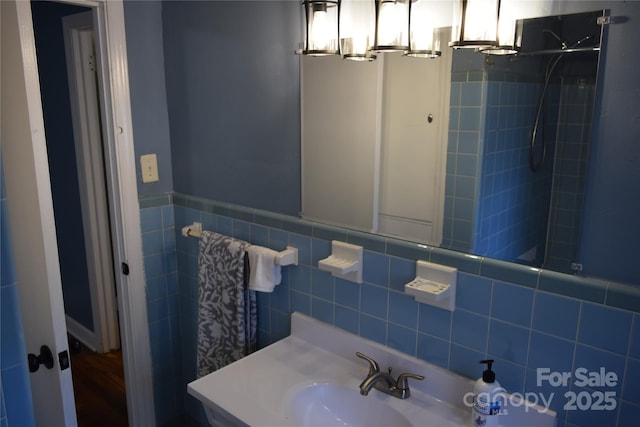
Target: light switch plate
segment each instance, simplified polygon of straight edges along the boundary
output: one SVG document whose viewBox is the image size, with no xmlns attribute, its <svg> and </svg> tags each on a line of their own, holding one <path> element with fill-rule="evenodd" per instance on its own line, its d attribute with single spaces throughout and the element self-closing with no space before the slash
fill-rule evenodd
<svg viewBox="0 0 640 427">
<path fill-rule="evenodd" d="M 157 162 L 157 158 L 156 154 L 147 154 L 140 157 L 142 176 L 143 183 L 157 182 L 159 179 Z"/>
</svg>

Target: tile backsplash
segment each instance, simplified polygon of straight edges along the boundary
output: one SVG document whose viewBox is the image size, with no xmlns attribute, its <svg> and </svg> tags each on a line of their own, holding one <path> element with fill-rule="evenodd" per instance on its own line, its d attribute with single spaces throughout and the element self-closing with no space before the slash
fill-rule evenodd
<svg viewBox="0 0 640 427">
<path fill-rule="evenodd" d="M 510 393 L 523 393 L 530 399 L 551 397 L 550 406 L 559 413 L 559 425 L 629 425 L 640 416 L 640 387 L 632 379 L 640 376 L 640 288 L 566 275 L 315 223 L 288 216 L 226 204 L 175 193 L 167 196 L 140 199 L 156 404 L 158 423 L 167 425 L 184 413 L 205 423 L 200 404 L 186 394 L 186 384 L 195 378 L 195 344 L 197 313 L 197 239 L 181 237 L 180 228 L 195 221 L 202 222 L 204 228 L 278 250 L 290 245 L 299 248 L 299 265 L 283 267 L 283 280 L 273 293 L 258 293 L 259 345 L 263 347 L 290 334 L 290 312 L 297 311 L 471 378 L 477 378 L 483 370 L 477 361 L 488 357 L 494 359 L 498 380 Z M 450 312 L 418 303 L 403 293 L 403 285 L 415 277 L 415 262 L 420 259 L 459 268 L 456 311 Z M 364 279 L 361 285 L 336 278 L 317 268 L 317 261 L 330 255 L 332 239 L 364 246 Z M 601 367 L 616 374 L 616 386 L 583 388 L 569 382 L 566 386 L 540 378 L 539 368 L 548 368 L 551 373 L 575 372 L 577 368 L 586 368 L 588 372 L 599 372 Z M 571 396 L 590 398 L 600 392 L 608 392 L 614 396 L 615 407 L 600 411 L 572 410 Z"/>
</svg>

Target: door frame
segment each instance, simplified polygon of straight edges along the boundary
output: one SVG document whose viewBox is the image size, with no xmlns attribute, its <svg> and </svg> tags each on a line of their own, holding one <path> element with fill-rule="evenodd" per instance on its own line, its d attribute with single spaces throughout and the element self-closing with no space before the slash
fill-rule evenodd
<svg viewBox="0 0 640 427">
<path fill-rule="evenodd" d="M 77 170 L 88 276 L 88 281 L 93 321 L 93 331 L 89 330 L 68 315 L 66 317 L 68 331 L 92 350 L 103 353 L 119 348 L 120 344 L 117 316 L 117 305 L 109 223 L 109 209 L 105 182 L 103 149 L 99 103 L 101 96 L 97 86 L 97 63 L 95 58 L 93 18 L 91 11 L 66 16 L 62 18 L 73 130 Z"/>
<path fill-rule="evenodd" d="M 109 200 L 113 258 L 118 300 L 122 350 L 129 421 L 132 426 L 155 425 L 151 356 L 145 290 L 145 282 L 136 174 L 136 167 L 132 127 L 123 0 L 72 0 L 64 2 L 92 8 L 96 42 L 96 57 L 99 69 L 98 85 L 103 95 L 101 112 L 103 127 L 105 174 Z M 48 183 L 48 161 L 46 149 L 31 6 L 29 1 L 15 0 L 22 50 L 31 135 L 34 142 L 31 162 L 35 166 L 37 194 L 42 211 L 40 219 L 42 224 L 51 224 L 53 214 L 50 187 Z M 45 230 L 44 241 L 45 255 L 52 263 L 48 268 L 46 284 L 55 293 L 50 301 L 53 310 L 63 310 L 58 297 L 61 293 L 59 268 L 56 263 L 58 256 L 55 234 Z M 56 366 L 64 391 L 61 404 L 64 408 L 67 426 L 76 417 L 68 412 L 73 406 L 73 390 L 68 371 L 62 371 Z M 66 325 L 53 318 L 56 353 L 66 348 Z M 14 238 L 20 238 L 22 230 L 14 228 L 15 217 L 20 215 L 19 207 L 9 200 L 11 222 Z M 20 184 L 14 182 L 13 194 L 18 194 Z M 21 304 L 23 320 L 27 315 L 25 304 Z M 29 349 L 35 345 L 25 336 Z M 4 156 L 7 164 L 14 159 Z M 34 400 L 37 413 L 38 402 Z M 122 270 L 126 264 L 128 272 Z M 39 395 L 34 388 L 34 396 Z"/>
<path fill-rule="evenodd" d="M 129 421 L 132 426 L 155 425 L 151 355 L 146 304 L 145 282 L 136 173 L 136 168 L 129 87 L 123 0 L 75 0 L 70 3 L 93 8 L 96 54 L 98 69 L 98 84 L 104 96 L 102 110 L 105 168 L 111 213 L 110 218 L 113 241 L 114 268 L 122 274 L 116 274 L 123 360 Z M 128 267 L 128 275 L 124 274 L 121 269 L 125 263 Z"/>
</svg>

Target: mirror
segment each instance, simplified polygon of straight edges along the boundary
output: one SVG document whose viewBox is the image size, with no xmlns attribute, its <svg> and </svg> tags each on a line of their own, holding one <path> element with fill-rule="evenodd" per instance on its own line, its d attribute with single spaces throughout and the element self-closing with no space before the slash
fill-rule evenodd
<svg viewBox="0 0 640 427">
<path fill-rule="evenodd" d="M 345 61 L 336 56 L 323 58 L 301 57 L 302 79 L 302 209 L 304 218 L 361 230 L 417 240 L 437 245 L 442 241 L 442 215 L 444 203 L 444 188 L 451 60 L 451 51 L 447 49 L 437 61 L 405 57 L 400 52 L 386 53 L 372 63 Z"/>
<path fill-rule="evenodd" d="M 580 271 L 578 252 L 588 158 L 602 30 L 598 20 L 603 11 L 585 13 L 522 20 L 522 44 L 517 56 L 488 56 L 466 49 L 443 49 L 443 57 L 431 60 L 404 57 L 398 53 L 381 55 L 373 63 L 355 63 L 334 57 L 301 57 L 302 177 L 302 218 L 489 257 L 569 273 Z"/>
</svg>

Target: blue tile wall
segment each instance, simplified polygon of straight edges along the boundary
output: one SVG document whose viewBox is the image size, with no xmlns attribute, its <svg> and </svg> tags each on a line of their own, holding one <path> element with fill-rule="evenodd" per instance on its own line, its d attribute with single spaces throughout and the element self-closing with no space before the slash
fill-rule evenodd
<svg viewBox="0 0 640 427">
<path fill-rule="evenodd" d="M 537 132 L 537 147 L 541 147 L 543 137 L 546 141 L 546 160 L 538 172 L 532 174 L 529 163 L 530 137 L 543 85 L 538 65 L 523 68 L 524 71 L 501 71 L 502 65 L 480 70 L 455 71 L 452 75 L 443 232 L 443 247 L 500 259 L 515 260 L 522 258 L 539 265 L 544 262 L 550 269 L 569 273 L 576 254 L 581 207 L 583 202 L 588 139 L 590 130 L 595 87 L 592 77 L 573 77 L 551 82 L 547 88 L 545 113 Z M 553 153 L 562 159 L 561 167 L 554 171 Z M 554 225 L 546 240 L 549 211 Z"/>
<path fill-rule="evenodd" d="M 560 161 L 556 163 L 552 193 L 549 236 L 547 240 L 546 261 L 547 268 L 568 273 L 572 272 L 571 265 L 576 260 L 578 248 L 579 234 L 581 227 L 582 209 L 584 198 L 589 147 L 589 139 L 584 135 L 590 135 L 593 113 L 593 107 L 596 90 L 595 78 L 591 77 L 564 78 L 561 87 L 561 99 L 557 131 L 557 141 L 556 156 Z"/>
<path fill-rule="evenodd" d="M 507 216 L 527 219 L 528 215 L 518 215 L 522 209 L 514 203 L 514 195 L 519 189 L 518 170 L 521 164 L 519 152 L 524 148 L 524 144 L 515 143 L 515 137 L 520 138 L 521 129 L 525 124 L 512 120 L 518 111 L 528 109 L 530 105 L 517 97 L 517 83 L 506 81 L 504 73 L 498 73 L 499 79 L 495 79 L 496 73 L 472 70 L 455 72 L 452 76 L 447 172 L 446 183 L 443 247 L 509 259 L 515 247 L 520 246 L 513 230 L 503 229 Z M 518 226 L 523 221 L 519 219 L 514 227 Z M 499 128 L 498 123 L 508 124 Z"/>
<path fill-rule="evenodd" d="M 479 228 L 475 236 L 474 253 L 502 259 L 514 260 L 529 250 L 538 246 L 544 247 L 544 240 L 548 207 L 549 190 L 544 187 L 545 177 L 552 172 L 551 168 L 544 168 L 534 175 L 529 169 L 530 134 L 540 93 L 541 85 L 535 75 L 506 72 L 487 72 L 488 85 L 487 121 L 484 137 L 483 157 L 484 161 L 479 175 L 482 183 L 479 198 Z M 553 123 L 545 123 L 549 128 L 553 128 Z"/>
<path fill-rule="evenodd" d="M 176 401 L 190 417 L 206 424 L 201 404 L 186 394 L 186 384 L 195 378 L 195 343 L 197 312 L 197 240 L 180 236 L 180 227 L 199 220 L 209 229 L 277 249 L 292 245 L 300 249 L 299 265 L 283 268 L 283 283 L 272 293 L 258 293 L 259 345 L 263 347 L 288 335 L 290 331 L 290 312 L 300 311 L 315 318 L 471 378 L 479 377 L 482 369 L 477 363 L 481 358 L 493 357 L 499 382 L 510 391 L 548 398 L 553 393 L 551 407 L 559 412 L 559 426 L 627 425 L 640 410 L 638 387 L 632 379 L 640 369 L 640 290 L 633 286 L 591 280 L 448 251 L 310 222 L 291 217 L 216 202 L 175 193 L 163 206 L 143 207 L 145 221 L 156 226 L 143 226 L 143 235 L 156 232 L 161 225 L 174 233 L 173 246 L 164 247 L 166 257 L 176 256 L 177 291 L 171 295 L 168 286 L 158 299 L 166 298 L 167 307 L 158 312 L 171 317 L 172 298 L 177 306 L 179 337 L 171 340 L 173 321 L 167 320 L 163 337 L 151 347 L 164 354 L 170 354 L 180 367 L 180 373 L 172 372 L 161 385 L 168 387 L 157 406 Z M 458 267 L 457 309 L 451 312 L 417 303 L 402 293 L 402 285 L 413 278 L 417 258 Z M 336 237 L 365 246 L 364 283 L 360 285 L 334 277 L 317 268 L 317 261 L 330 254 L 330 239 Z M 538 386 L 539 369 L 548 368 L 550 372 L 573 372 L 581 366 L 596 372 L 602 367 L 619 377 L 616 386 L 583 388 L 571 383 L 552 386 L 543 379 Z M 614 392 L 615 409 L 590 418 L 591 411 L 565 410 L 565 392 L 592 393 L 601 391 Z M 172 210 L 174 223 L 168 227 L 157 216 Z M 147 237 L 149 247 L 158 248 L 155 238 Z"/>
<path fill-rule="evenodd" d="M 14 427 L 35 426 L 33 407 L 26 354 L 26 350 L 20 310 L 18 283 L 16 278 L 10 227 L 2 167 L 0 159 L 0 308 L 0 426 Z"/>
<path fill-rule="evenodd" d="M 182 380 L 182 344 L 179 315 L 178 268 L 176 253 L 176 242 L 174 208 L 168 196 L 146 198 L 142 200 L 140 213 L 146 284 L 147 309 L 149 326 L 156 419 L 158 425 L 163 426 L 175 424 L 183 415 L 183 396 L 175 391 L 181 388 Z"/>
<path fill-rule="evenodd" d="M 467 252 L 472 252 L 474 241 L 473 236 L 477 213 L 475 208 L 478 195 L 479 181 L 478 171 L 481 166 L 484 120 L 487 89 L 486 83 L 479 79 L 477 72 L 465 72 L 452 73 L 450 96 L 449 138 L 447 149 L 447 163 L 445 189 L 445 206 L 443 220 L 443 246 Z"/>
</svg>

